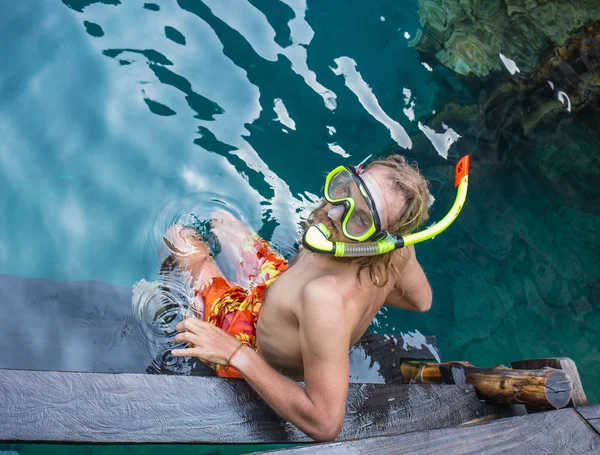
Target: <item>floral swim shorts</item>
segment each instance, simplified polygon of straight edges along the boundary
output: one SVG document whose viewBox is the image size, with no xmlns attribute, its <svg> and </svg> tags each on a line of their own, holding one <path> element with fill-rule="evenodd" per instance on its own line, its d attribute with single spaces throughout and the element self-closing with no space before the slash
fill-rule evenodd
<svg viewBox="0 0 600 455">
<path fill-rule="evenodd" d="M 204 301 L 204 320 L 220 328 L 255 350 L 257 349 L 256 336 L 256 329 L 265 291 L 287 267 L 287 261 L 277 252 L 271 248 L 270 244 L 256 234 L 251 234 L 242 245 L 239 267 L 245 273 L 248 285 L 246 288 L 231 283 L 223 277 L 214 277 L 203 283 L 196 294 L 201 296 Z M 216 372 L 217 376 L 241 378 L 240 373 L 234 368 L 223 369 L 221 365 L 208 362 L 204 362 Z"/>
</svg>

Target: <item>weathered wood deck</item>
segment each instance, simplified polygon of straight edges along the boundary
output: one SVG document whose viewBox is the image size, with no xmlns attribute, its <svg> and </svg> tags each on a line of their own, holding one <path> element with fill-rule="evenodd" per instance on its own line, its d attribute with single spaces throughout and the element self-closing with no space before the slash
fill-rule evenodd
<svg viewBox="0 0 600 455">
<path fill-rule="evenodd" d="M 482 424 L 414 432 L 395 436 L 375 437 L 346 442 L 336 442 L 268 452 L 286 455 L 297 455 L 318 453 L 320 455 L 395 455 L 412 454 L 435 455 L 481 455 L 504 454 L 542 455 L 553 454 L 592 454 L 596 455 L 600 453 L 600 434 L 591 427 L 588 423 L 600 420 L 600 405 L 575 409 L 571 408 L 544 412 L 518 417 L 505 418 Z M 584 413 L 590 417 L 583 418 Z"/>
<path fill-rule="evenodd" d="M 577 411 L 587 422 L 599 435 L 600 433 L 600 405 L 595 405 L 593 406 L 578 407 Z M 599 451 L 600 454 L 600 448 Z"/>
<path fill-rule="evenodd" d="M 266 443 L 304 442 L 311 440 L 294 426 L 280 419 L 244 381 L 207 377 L 159 375 L 47 372 L 14 370 L 0 370 L 0 441 L 34 441 L 110 443 Z M 471 386 L 443 385 L 350 384 L 345 421 L 339 440 L 346 440 L 422 430 L 426 428 L 447 428 L 459 425 L 482 416 L 485 410 Z"/>
</svg>

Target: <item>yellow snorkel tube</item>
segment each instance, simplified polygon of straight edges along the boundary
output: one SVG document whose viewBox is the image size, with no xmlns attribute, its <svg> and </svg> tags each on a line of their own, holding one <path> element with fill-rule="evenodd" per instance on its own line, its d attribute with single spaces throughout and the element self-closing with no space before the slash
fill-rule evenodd
<svg viewBox="0 0 600 455">
<path fill-rule="evenodd" d="M 397 237 L 385 232 L 385 237 L 373 242 L 364 242 L 350 243 L 329 241 L 331 234 L 324 224 L 313 225 L 306 230 L 302 239 L 303 245 L 310 251 L 323 254 L 329 254 L 338 257 L 351 257 L 372 256 L 382 254 L 430 239 L 444 231 L 458 216 L 466 200 L 468 185 L 468 176 L 470 157 L 466 154 L 456 166 L 455 179 L 455 184 L 457 191 L 455 202 L 444 218 L 437 223 L 422 231 L 402 237 Z"/>
</svg>

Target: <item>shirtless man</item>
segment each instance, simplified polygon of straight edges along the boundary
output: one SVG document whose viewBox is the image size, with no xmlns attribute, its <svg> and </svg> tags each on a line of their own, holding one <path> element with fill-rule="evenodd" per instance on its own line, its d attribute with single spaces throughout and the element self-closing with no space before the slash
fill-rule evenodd
<svg viewBox="0 0 600 455">
<path fill-rule="evenodd" d="M 357 258 L 338 258 L 301 249 L 285 272 L 275 252 L 275 262 L 263 283 L 262 306 L 256 325 L 255 344 L 222 329 L 215 319 L 188 318 L 178 324 L 175 341 L 187 343 L 191 347 L 173 350 L 173 355 L 197 357 L 224 370 L 224 366 L 235 368 L 273 410 L 317 441 L 335 440 L 343 425 L 349 380 L 349 350 L 362 335 L 383 305 L 415 311 L 428 311 L 431 305 L 432 292 L 424 273 L 417 260 L 413 246 L 377 256 Z M 365 205 L 352 178 L 329 190 L 342 197 L 347 196 L 357 199 L 354 218 L 349 217 L 343 206 L 324 201 L 309 217 L 309 224 L 322 223 L 331 231 L 333 239 L 352 243 L 357 223 L 371 224 L 376 219 L 380 229 L 397 236 L 413 232 L 428 219 L 429 193 L 426 182 L 402 157 L 396 155 L 372 162 L 365 170 L 357 173 L 369 194 L 365 199 L 374 214 L 359 213 L 359 205 Z M 214 288 L 216 283 L 230 285 L 209 255 L 208 248 L 192 230 L 178 225 L 171 228 L 165 239 L 177 259 L 177 266 L 189 270 L 197 284 Z M 224 211 L 213 215 L 212 229 L 220 242 L 223 254 L 233 257 L 258 238 L 248 227 Z M 237 260 L 252 281 L 262 265 Z M 206 301 L 205 313 L 217 307 Z M 247 278 L 244 287 L 255 286 Z M 304 379 L 304 387 L 293 380 Z"/>
</svg>

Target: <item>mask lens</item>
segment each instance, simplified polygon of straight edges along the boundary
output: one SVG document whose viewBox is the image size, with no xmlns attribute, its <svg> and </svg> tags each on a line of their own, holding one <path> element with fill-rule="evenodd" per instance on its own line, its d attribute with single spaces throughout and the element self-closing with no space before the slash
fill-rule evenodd
<svg viewBox="0 0 600 455">
<path fill-rule="evenodd" d="M 355 191 L 356 196 L 354 197 L 355 205 L 354 209 L 346 221 L 346 229 L 349 234 L 359 237 L 367 233 L 373 227 L 373 216 L 366 202 L 355 185 L 356 193 Z"/>
<path fill-rule="evenodd" d="M 343 201 L 354 200 L 354 206 L 342 221 L 348 234 L 354 237 L 360 237 L 366 234 L 372 228 L 374 221 L 370 209 L 350 171 L 346 169 L 340 169 L 336 174 L 331 177 L 328 184 L 325 189 L 325 195 L 327 200 L 332 203 L 339 203 Z"/>
<path fill-rule="evenodd" d="M 352 176 L 346 169 L 340 171 L 330 179 L 328 186 L 325 189 L 325 195 L 330 202 L 340 201 L 351 196 L 351 187 L 354 183 Z"/>
</svg>

